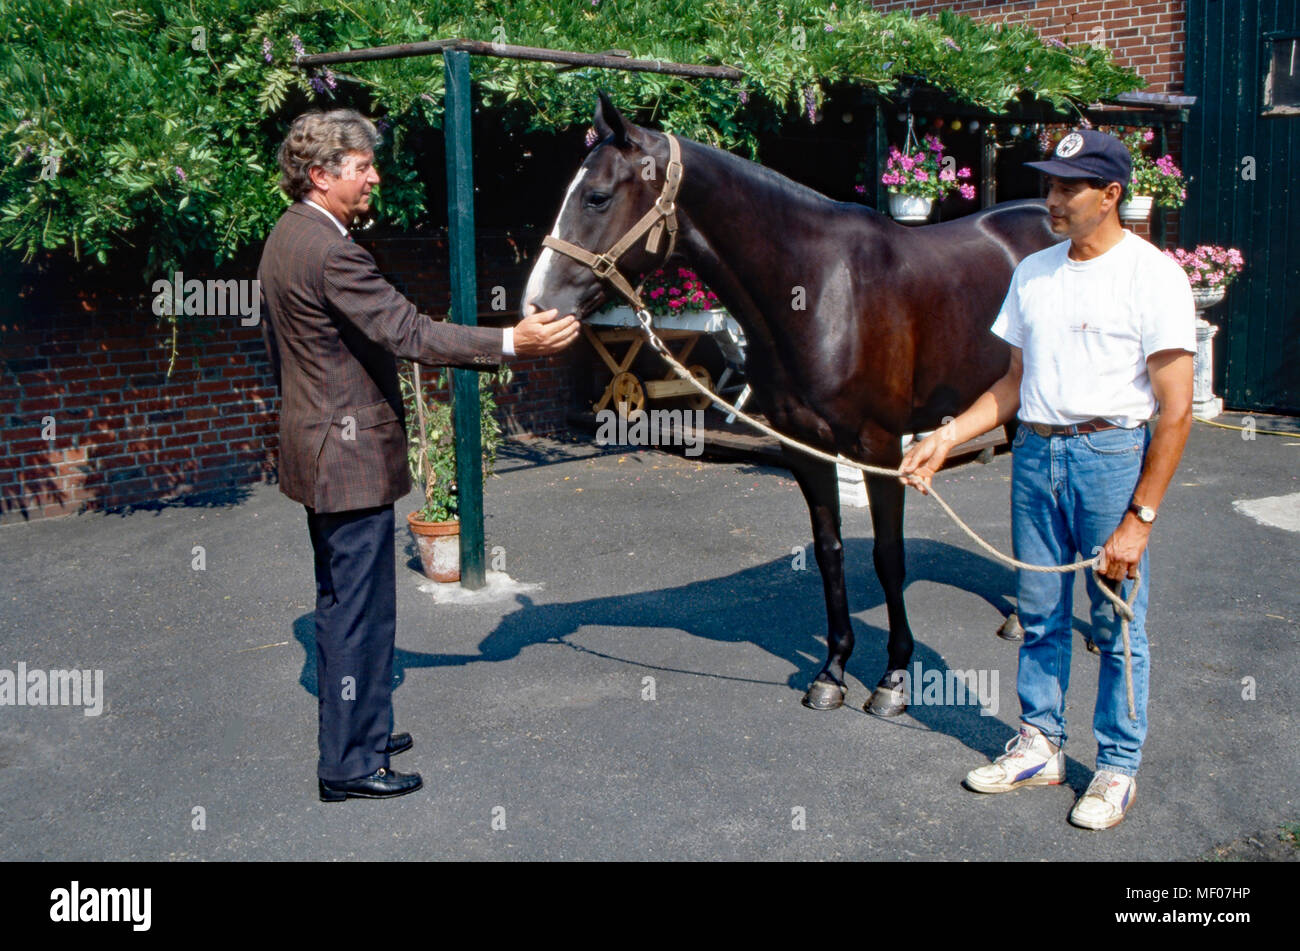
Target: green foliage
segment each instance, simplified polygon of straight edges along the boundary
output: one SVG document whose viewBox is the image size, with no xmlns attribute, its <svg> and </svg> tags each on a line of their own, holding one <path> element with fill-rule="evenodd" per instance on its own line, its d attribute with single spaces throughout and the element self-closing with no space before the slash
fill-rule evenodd
<svg viewBox="0 0 1300 951">
<path fill-rule="evenodd" d="M 404 371 L 400 377 L 406 413 L 408 448 L 408 464 L 413 481 L 425 487 L 425 505 L 417 515 L 424 521 L 448 521 L 458 518 L 458 496 L 456 490 L 456 453 L 452 401 L 425 400 L 425 439 L 423 453 L 413 384 Z M 513 372 L 506 366 L 494 373 L 478 374 L 480 406 L 480 430 L 484 481 L 493 474 L 501 436 L 500 426 L 496 418 L 495 387 L 508 385 Z M 434 389 L 451 393 L 448 370 L 443 369 L 434 382 Z"/>
<path fill-rule="evenodd" d="M 754 5 L 750 0 L 579 0 L 556 4 L 491 0 L 397 0 L 373 5 L 350 0 L 127 0 L 0 0 L 0 245 L 27 257 L 60 248 L 103 264 L 128 245 L 148 248 L 146 277 L 168 272 L 198 254 L 220 263 L 265 235 L 285 205 L 273 156 L 289 120 L 306 108 L 347 103 L 393 123 L 376 207 L 387 221 L 410 225 L 426 212 L 408 133 L 440 125 L 444 77 L 437 56 L 352 64 L 314 75 L 293 67 L 296 43 L 313 52 L 455 37 L 582 51 L 626 50 L 639 58 L 737 66 L 746 76 L 736 83 L 589 68 L 558 71 L 551 64 L 475 56 L 472 79 L 483 107 L 497 110 L 503 123 L 524 130 L 559 130 L 588 123 L 598 87 L 639 119 L 707 143 L 756 155 L 758 130 L 778 116 L 814 110 L 831 84 L 853 82 L 889 92 L 905 77 L 922 77 L 963 101 L 997 110 L 1025 92 L 1065 109 L 1140 87 L 1140 78 L 1114 65 L 1107 50 L 1046 43 L 1025 25 L 981 23 L 945 12 L 934 18 L 912 18 L 909 12 L 878 13 L 864 4 L 782 0 Z"/>
</svg>

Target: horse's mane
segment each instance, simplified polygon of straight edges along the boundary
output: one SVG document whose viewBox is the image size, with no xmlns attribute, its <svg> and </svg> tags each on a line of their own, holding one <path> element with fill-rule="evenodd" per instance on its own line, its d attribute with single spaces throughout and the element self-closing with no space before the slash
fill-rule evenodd
<svg viewBox="0 0 1300 951">
<path fill-rule="evenodd" d="M 762 202 L 774 200 L 779 196 L 780 204 L 788 208 L 793 205 L 803 206 L 800 210 L 824 213 L 831 209 L 871 211 L 867 206 L 854 202 L 837 201 L 770 168 L 733 153 L 687 138 L 679 136 L 679 140 L 706 151 L 731 175 L 745 182 L 748 189 Z M 689 164 L 684 175 L 690 176 Z"/>
</svg>

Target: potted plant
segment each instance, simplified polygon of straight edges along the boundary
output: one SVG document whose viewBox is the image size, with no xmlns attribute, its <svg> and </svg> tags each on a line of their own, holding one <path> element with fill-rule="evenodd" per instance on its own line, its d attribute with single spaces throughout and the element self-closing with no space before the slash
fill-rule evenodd
<svg viewBox="0 0 1300 951">
<path fill-rule="evenodd" d="M 1211 419 L 1222 413 L 1222 400 L 1213 394 L 1213 339 L 1220 328 L 1204 319 L 1205 312 L 1223 299 L 1227 288 L 1244 269 L 1244 260 L 1238 249 L 1209 245 L 1199 245 L 1193 251 L 1177 248 L 1163 252 L 1183 269 L 1191 285 L 1196 312 L 1196 329 L 1197 351 L 1194 364 L 1193 414 L 1199 418 Z"/>
<path fill-rule="evenodd" d="M 698 275 L 691 269 L 684 267 L 661 268 L 647 275 L 643 283 L 642 296 L 651 315 L 662 316 L 711 310 L 720 306 L 715 293 L 706 287 Z"/>
<path fill-rule="evenodd" d="M 1222 301 L 1227 288 L 1244 269 L 1244 259 L 1238 249 L 1209 245 L 1199 245 L 1193 251 L 1177 248 L 1163 252 L 1183 269 L 1191 285 L 1196 308 L 1198 314 Z"/>
<path fill-rule="evenodd" d="M 416 539 L 424 574 L 438 582 L 454 582 L 460 579 L 458 500 L 456 480 L 456 449 L 451 400 L 425 402 L 419 365 L 413 364 L 413 382 L 403 374 L 401 380 L 404 399 L 407 405 L 408 462 L 413 480 L 424 488 L 424 504 L 418 511 L 407 514 L 408 524 Z M 484 481 L 493 473 L 501 435 L 495 412 L 494 386 L 507 384 L 513 375 L 507 366 L 493 374 L 479 373 L 480 427 Z M 437 377 L 436 387 L 450 392 L 448 371 L 444 368 Z"/>
<path fill-rule="evenodd" d="M 890 147 L 886 170 L 881 177 L 881 183 L 888 186 L 890 213 L 896 220 L 907 223 L 922 222 L 928 219 L 933 203 L 944 198 L 953 190 L 959 190 L 963 199 L 970 200 L 976 196 L 974 185 L 960 181 L 971 177 L 971 170 L 967 167 L 957 169 L 954 161 L 945 159 L 942 142 L 935 136 L 927 134 L 924 138 L 925 147 L 912 152 L 904 153 L 894 146 Z"/>
<path fill-rule="evenodd" d="M 1128 149 L 1132 159 L 1132 170 L 1128 191 L 1128 200 L 1122 203 L 1119 210 L 1121 219 L 1126 221 L 1147 220 L 1154 205 L 1170 209 L 1181 208 L 1186 198 L 1186 190 L 1181 170 L 1175 164 L 1171 155 L 1167 154 L 1153 161 L 1145 155 L 1144 147 L 1155 139 L 1152 129 L 1141 129 L 1123 136 L 1122 140 Z"/>
</svg>

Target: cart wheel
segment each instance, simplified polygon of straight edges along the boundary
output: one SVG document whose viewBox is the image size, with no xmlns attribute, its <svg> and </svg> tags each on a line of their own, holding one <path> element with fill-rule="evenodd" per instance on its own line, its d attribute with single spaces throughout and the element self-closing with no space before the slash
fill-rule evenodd
<svg viewBox="0 0 1300 951">
<path fill-rule="evenodd" d="M 645 391 L 643 386 L 634 373 L 624 371 L 615 376 L 611 384 L 611 406 L 617 411 L 620 403 L 626 403 L 628 412 L 644 409 L 646 401 Z"/>
<path fill-rule="evenodd" d="M 702 365 L 689 365 L 688 370 L 696 380 L 708 389 L 712 390 L 713 384 L 710 374 Z M 688 397 L 688 404 L 692 409 L 699 410 L 707 409 L 712 403 L 712 399 L 704 394 L 697 393 Z"/>
</svg>

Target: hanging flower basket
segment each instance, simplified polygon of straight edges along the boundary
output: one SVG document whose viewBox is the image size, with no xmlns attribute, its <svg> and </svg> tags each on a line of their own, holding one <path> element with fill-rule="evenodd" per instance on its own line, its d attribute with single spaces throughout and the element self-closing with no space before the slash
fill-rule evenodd
<svg viewBox="0 0 1300 951">
<path fill-rule="evenodd" d="M 1142 195 L 1134 195 L 1119 205 L 1119 215 L 1122 221 L 1145 221 L 1149 219 L 1154 201 L 1153 197 Z"/>
<path fill-rule="evenodd" d="M 917 140 L 910 114 L 904 152 L 891 145 L 885 171 L 880 182 L 888 187 L 890 214 L 899 222 L 922 222 L 928 219 L 934 201 L 941 200 L 954 190 L 959 191 L 963 199 L 972 200 L 976 193 L 974 186 L 961 180 L 971 178 L 971 168 L 957 168 L 954 159 L 944 157 L 942 142 L 934 135 L 924 135 L 924 148 Z"/>
<path fill-rule="evenodd" d="M 916 223 L 928 221 L 932 208 L 932 200 L 928 197 L 891 193 L 889 195 L 889 212 L 894 219 L 902 223 Z"/>
</svg>

